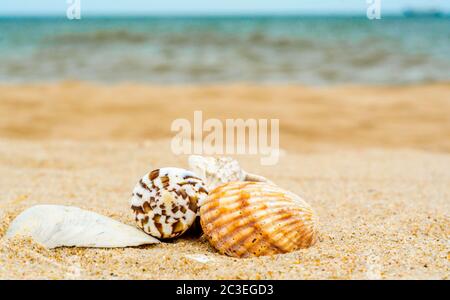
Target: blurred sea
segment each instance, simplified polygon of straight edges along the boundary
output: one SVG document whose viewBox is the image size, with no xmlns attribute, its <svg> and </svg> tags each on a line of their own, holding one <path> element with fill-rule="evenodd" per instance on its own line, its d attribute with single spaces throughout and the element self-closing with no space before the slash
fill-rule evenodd
<svg viewBox="0 0 450 300">
<path fill-rule="evenodd" d="M 35 18 L 1 17 L 0 22 L 0 82 L 51 81 L 69 79 L 89 80 L 106 82 L 125 81 L 141 81 L 155 83 L 178 83 L 267 82 L 298 83 L 315 85 L 353 83 L 374 84 L 396 84 L 441 81 L 450 81 L 450 18 L 401 18 L 392 17 L 374 21 L 361 17 L 178 17 L 120 17 L 115 18 L 97 17 L 85 17 L 77 22 L 61 18 Z"/>
</svg>

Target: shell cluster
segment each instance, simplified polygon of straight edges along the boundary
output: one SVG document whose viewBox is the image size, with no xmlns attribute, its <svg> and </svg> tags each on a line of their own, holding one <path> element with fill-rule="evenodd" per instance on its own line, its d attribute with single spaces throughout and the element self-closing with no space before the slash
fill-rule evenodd
<svg viewBox="0 0 450 300">
<path fill-rule="evenodd" d="M 220 253 L 235 257 L 245 257 L 280 254 L 311 246 L 316 242 L 316 223 L 315 216 L 310 206 L 298 196 L 271 184 L 256 182 L 233 182 L 222 185 L 211 192 L 200 209 L 201 223 L 202 228 L 207 238 L 213 247 L 217 249 Z"/>
<path fill-rule="evenodd" d="M 205 157 L 193 155 L 189 157 L 189 165 L 192 171 L 176 168 L 165 168 L 157 169 L 145 175 L 135 187 L 131 201 L 137 225 L 147 233 L 160 239 L 178 237 L 190 227 L 199 215 L 201 228 L 210 244 L 221 253 L 235 257 L 250 257 L 285 253 L 313 245 L 317 239 L 316 218 L 311 206 L 298 196 L 277 186 L 262 176 L 251 174 L 244 171 L 236 160 L 225 157 Z"/>
<path fill-rule="evenodd" d="M 141 178 L 134 188 L 130 202 L 138 228 L 121 223 L 108 217 L 74 207 L 55 205 L 37 205 L 22 212 L 11 224 L 5 236 L 10 237 L 18 234 L 28 235 L 48 248 L 64 246 L 93 247 L 124 247 L 159 243 L 159 239 L 177 238 L 196 224 L 200 224 L 206 238 L 215 249 L 221 253 L 235 257 L 248 257 L 286 253 L 313 245 L 317 238 L 317 222 L 315 214 L 309 205 L 298 196 L 277 186 L 262 176 L 248 173 L 241 168 L 238 162 L 230 158 L 219 158 L 192 156 L 188 159 L 191 171 L 179 168 L 167 167 L 153 170 Z"/>
<path fill-rule="evenodd" d="M 190 171 L 178 168 L 162 168 L 154 170 L 142 177 L 133 190 L 131 201 L 131 207 L 135 214 L 135 220 L 138 226 L 145 232 L 157 238 L 174 238 L 184 233 L 194 222 L 198 214 L 199 207 L 202 202 L 207 196 L 207 191 L 202 180 Z"/>
</svg>

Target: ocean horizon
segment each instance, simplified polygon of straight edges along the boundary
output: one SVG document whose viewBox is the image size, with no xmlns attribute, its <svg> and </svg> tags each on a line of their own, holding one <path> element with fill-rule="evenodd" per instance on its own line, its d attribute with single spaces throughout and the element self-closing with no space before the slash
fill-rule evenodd
<svg viewBox="0 0 450 300">
<path fill-rule="evenodd" d="M 365 16 L 351 15 L 257 15 L 236 15 L 125 15 L 119 16 L 83 15 L 81 20 L 71 20 L 56 16 L 0 16 L 0 82 L 25 82 L 71 80 L 110 82 L 130 81 L 160 84 L 252 82 L 261 83 L 286 83 L 319 85 L 342 84 L 412 84 L 416 83 L 450 81 L 450 20 L 449 16 L 433 17 L 413 17 L 385 16 L 380 20 L 368 20 Z"/>
</svg>

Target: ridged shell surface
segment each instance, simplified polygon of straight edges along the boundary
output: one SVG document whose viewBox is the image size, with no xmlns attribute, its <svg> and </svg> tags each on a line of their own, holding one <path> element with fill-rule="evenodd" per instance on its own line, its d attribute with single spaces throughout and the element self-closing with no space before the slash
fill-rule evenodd
<svg viewBox="0 0 450 300">
<path fill-rule="evenodd" d="M 138 227 L 142 228 L 147 233 L 158 238 L 171 238 L 179 236 L 187 230 L 194 222 L 199 212 L 199 205 L 207 197 L 207 191 L 202 180 L 196 176 L 193 172 L 178 168 L 162 168 L 154 170 L 143 177 L 134 188 L 131 200 L 131 205 L 135 215 L 135 219 Z"/>
<path fill-rule="evenodd" d="M 269 255 L 284 253 L 311 246 L 315 243 L 317 235 L 316 230 L 316 217 L 309 204 L 298 196 L 271 184 L 258 182 L 231 182 L 218 187 L 211 192 L 200 209 L 201 226 L 208 240 L 220 253 L 235 257 L 247 257 Z"/>
</svg>

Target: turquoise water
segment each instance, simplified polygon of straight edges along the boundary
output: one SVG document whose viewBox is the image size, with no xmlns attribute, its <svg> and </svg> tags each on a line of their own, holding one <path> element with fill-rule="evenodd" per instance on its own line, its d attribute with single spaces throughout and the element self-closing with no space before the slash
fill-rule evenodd
<svg viewBox="0 0 450 300">
<path fill-rule="evenodd" d="M 235 17 L 169 18 L 84 18 L 78 21 L 54 18 L 5 18 L 0 18 L 0 82 L 10 82 L 51 81 L 69 79 L 91 80 L 104 82 L 137 81 L 156 83 L 170 83 L 273 82 L 311 84 L 315 85 L 353 83 L 374 84 L 395 84 L 446 81 L 450 81 L 450 18 L 387 18 L 377 21 L 370 21 L 366 18 L 336 17 Z"/>
</svg>

